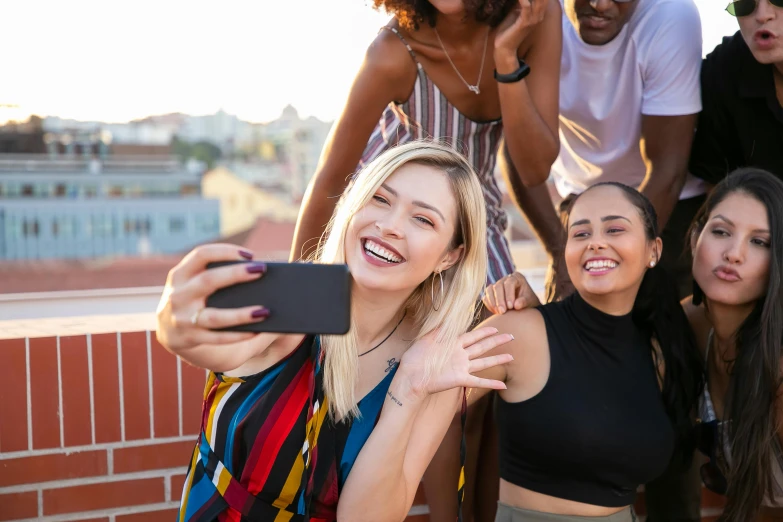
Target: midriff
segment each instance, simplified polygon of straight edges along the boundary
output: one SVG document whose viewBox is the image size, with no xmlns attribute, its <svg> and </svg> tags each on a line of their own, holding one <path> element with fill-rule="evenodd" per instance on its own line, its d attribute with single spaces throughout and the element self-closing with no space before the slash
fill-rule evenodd
<svg viewBox="0 0 783 522">
<path fill-rule="evenodd" d="M 513 507 L 546 513 L 562 515 L 592 517 L 602 517 L 609 516 L 622 511 L 628 507 L 603 507 L 559 498 L 539 493 L 513 484 L 500 478 L 499 497 L 500 501 Z M 779 522 L 776 518 L 768 522 Z"/>
</svg>

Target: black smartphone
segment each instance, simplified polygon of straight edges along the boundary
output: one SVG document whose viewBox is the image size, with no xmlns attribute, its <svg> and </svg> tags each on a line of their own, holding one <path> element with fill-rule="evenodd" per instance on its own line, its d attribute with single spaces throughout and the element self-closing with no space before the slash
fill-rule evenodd
<svg viewBox="0 0 783 522">
<path fill-rule="evenodd" d="M 260 322 L 231 327 L 224 329 L 234 331 L 340 335 L 347 333 L 350 327 L 351 278 L 347 265 L 299 263 L 267 263 L 267 271 L 258 279 L 220 289 L 207 298 L 206 306 L 217 308 L 236 308 L 250 306 L 264 306 L 270 310 L 270 316 Z M 210 269 L 237 263 L 249 263 L 245 261 L 212 262 L 206 267 Z"/>
</svg>

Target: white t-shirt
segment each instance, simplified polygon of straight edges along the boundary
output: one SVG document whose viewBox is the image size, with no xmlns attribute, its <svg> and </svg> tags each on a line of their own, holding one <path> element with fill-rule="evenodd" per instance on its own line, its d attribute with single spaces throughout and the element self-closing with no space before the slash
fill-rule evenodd
<svg viewBox="0 0 783 522">
<path fill-rule="evenodd" d="M 561 68 L 559 133 L 561 144 L 560 153 L 552 168 L 554 181 L 561 196 L 584 191 L 589 186 L 602 181 L 616 181 L 638 187 L 647 173 L 640 149 L 642 115 L 671 116 L 694 114 L 701 111 L 700 78 L 702 39 L 700 16 L 693 0 L 636 0 L 638 4 L 634 13 L 617 37 L 605 45 L 597 46 L 584 43 L 567 15 L 563 14 L 563 47 Z M 702 182 L 689 175 L 680 198 L 684 199 L 704 193 Z"/>
</svg>

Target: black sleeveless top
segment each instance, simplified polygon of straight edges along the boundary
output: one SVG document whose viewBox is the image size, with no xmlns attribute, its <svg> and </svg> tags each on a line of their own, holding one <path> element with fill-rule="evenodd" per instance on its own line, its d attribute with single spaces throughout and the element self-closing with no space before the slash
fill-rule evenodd
<svg viewBox="0 0 783 522">
<path fill-rule="evenodd" d="M 538 307 L 545 321 L 551 361 L 548 380 L 542 391 L 531 399 L 517 403 L 508 403 L 498 397 L 496 408 L 499 436 L 501 478 L 515 485 L 550 496 L 604 507 L 621 507 L 633 504 L 637 488 L 660 475 L 669 463 L 675 443 L 675 430 L 665 410 L 653 363 L 650 339 L 636 327 L 630 316 L 611 316 L 591 307 L 576 293 L 562 301 Z"/>
</svg>

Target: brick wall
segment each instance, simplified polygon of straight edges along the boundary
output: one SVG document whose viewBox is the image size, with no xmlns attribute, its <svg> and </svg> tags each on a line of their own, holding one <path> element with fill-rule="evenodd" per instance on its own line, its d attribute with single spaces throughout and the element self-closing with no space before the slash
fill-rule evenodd
<svg viewBox="0 0 783 522">
<path fill-rule="evenodd" d="M 53 521 L 92 520 L 119 522 L 173 520 L 182 488 L 184 471 L 193 447 L 200 420 L 200 397 L 203 391 L 205 372 L 182 364 L 163 350 L 149 332 L 104 334 L 0 340 L 0 362 L 5 381 L 0 390 L 0 520 L 30 520 Z"/>
<path fill-rule="evenodd" d="M 200 403 L 206 373 L 182 363 L 158 345 L 153 332 L 137 332 L 0 339 L 0 366 L 4 380 L 0 388 L 0 521 L 69 522 L 73 521 L 140 522 L 174 521 L 185 473 L 200 421 Z M 428 522 L 425 497 L 420 491 L 407 522 Z M 712 520 L 719 511 L 720 500 L 705 494 L 704 522 Z"/>
</svg>

